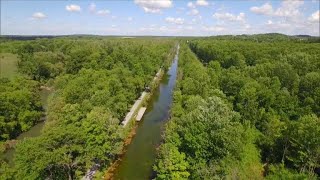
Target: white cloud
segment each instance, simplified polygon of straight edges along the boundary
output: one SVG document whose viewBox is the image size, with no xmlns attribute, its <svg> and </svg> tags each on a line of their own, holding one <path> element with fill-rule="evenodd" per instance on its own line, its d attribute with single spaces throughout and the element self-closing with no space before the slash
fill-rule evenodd
<svg viewBox="0 0 320 180">
<path fill-rule="evenodd" d="M 302 34 L 319 35 L 319 28 L 318 24 L 312 23 L 307 22 L 309 21 L 299 22 L 292 22 L 280 20 L 274 21 L 269 20 L 263 25 L 259 27 L 259 26 L 255 29 L 259 32 L 257 33 L 262 33 L 275 32 L 287 34 L 292 35 Z"/>
<path fill-rule="evenodd" d="M 206 24 L 201 26 L 203 27 L 199 29 L 201 29 L 204 33 L 204 34 L 213 35 L 217 35 L 236 34 L 252 34 L 254 31 L 253 27 L 249 26 L 251 25 L 247 23 L 235 24 L 227 24 L 221 23 L 223 24 L 216 24 L 211 26 Z"/>
<path fill-rule="evenodd" d="M 40 12 L 37 12 L 33 14 L 32 17 L 34 19 L 43 19 L 47 17 L 44 13 Z"/>
<path fill-rule="evenodd" d="M 200 12 L 196 9 L 191 9 L 191 11 L 187 14 L 192 15 L 198 15 L 199 13 Z"/>
<path fill-rule="evenodd" d="M 158 29 L 161 31 L 167 31 L 168 29 L 168 27 L 164 26 L 162 26 Z"/>
<path fill-rule="evenodd" d="M 304 3 L 303 1 L 295 0 L 290 1 L 288 0 L 283 0 L 279 8 L 278 8 L 274 10 L 271 4 L 269 3 L 267 3 L 259 7 L 251 7 L 250 9 L 253 13 L 260 14 L 268 16 L 283 17 L 294 18 L 302 14 L 300 12 L 299 10 L 300 8 Z"/>
<path fill-rule="evenodd" d="M 221 26 L 216 25 L 214 26 L 203 26 L 202 29 L 203 31 L 216 32 L 222 32 L 226 30 L 226 28 Z"/>
<path fill-rule="evenodd" d="M 245 14 L 243 13 L 239 13 L 239 15 L 234 15 L 230 13 L 215 13 L 214 15 L 213 13 L 213 18 L 220 20 L 233 21 L 237 21 L 244 22 L 245 20 Z"/>
<path fill-rule="evenodd" d="M 96 8 L 96 7 L 95 3 L 91 3 L 89 6 L 89 11 L 91 12 L 95 12 Z"/>
<path fill-rule="evenodd" d="M 200 15 L 196 15 L 198 16 L 193 16 L 195 17 L 190 20 L 192 21 L 187 21 L 186 23 L 190 25 L 195 25 L 200 26 L 198 25 L 203 25 L 202 16 Z"/>
<path fill-rule="evenodd" d="M 192 2 L 188 2 L 187 5 L 189 8 L 195 8 L 196 7 L 194 3 Z"/>
<path fill-rule="evenodd" d="M 199 31 L 200 28 L 195 29 L 193 26 L 187 25 L 189 26 L 181 25 L 176 25 L 162 26 L 154 25 L 150 25 L 148 26 L 139 28 L 139 32 L 137 32 L 141 35 L 145 35 L 149 34 L 151 35 L 156 33 L 159 35 L 181 35 L 185 36 L 187 35 L 191 35 L 196 32 L 194 30 Z"/>
<path fill-rule="evenodd" d="M 259 26 L 260 25 L 255 25 L 255 32 L 258 33 L 262 33 L 275 32 L 293 35 L 300 34 L 307 34 L 319 36 L 319 12 L 317 11 L 313 13 L 308 17 L 305 16 L 299 9 L 301 5 L 301 2 L 297 2 L 295 3 L 291 3 L 291 5 L 287 6 L 286 5 L 286 10 L 284 10 L 284 3 L 278 8 L 272 12 L 273 13 L 269 16 L 273 18 L 274 19 L 269 19 L 264 23 Z"/>
<path fill-rule="evenodd" d="M 119 31 L 119 29 L 117 25 L 112 25 L 109 27 L 107 27 L 103 30 L 109 33 L 116 33 L 114 32 L 118 33 Z"/>
<path fill-rule="evenodd" d="M 133 18 L 132 17 L 128 17 L 127 20 L 129 21 L 133 21 Z"/>
<path fill-rule="evenodd" d="M 101 16 L 110 14 L 110 11 L 105 9 L 106 10 L 102 10 L 96 11 L 98 12 L 95 14 L 99 15 L 103 15 Z"/>
<path fill-rule="evenodd" d="M 205 0 L 197 0 L 196 3 L 196 5 L 201 6 L 207 6 L 210 4 Z"/>
<path fill-rule="evenodd" d="M 185 29 L 188 30 L 193 30 L 194 29 L 193 26 L 186 26 Z"/>
<path fill-rule="evenodd" d="M 190 10 L 187 14 L 195 16 L 200 14 L 199 13 L 199 12 L 196 8 L 196 6 L 206 6 L 210 4 L 205 0 L 198 0 L 194 3 L 195 2 L 188 2 L 187 5 L 190 9 Z"/>
<path fill-rule="evenodd" d="M 81 7 L 78 5 L 70 4 L 72 5 L 67 5 L 66 8 L 66 10 L 72 12 L 76 12 L 81 11 Z"/>
<path fill-rule="evenodd" d="M 286 30 L 285 29 L 290 27 L 292 26 L 288 23 L 279 21 L 274 22 L 270 20 L 268 20 L 267 25 L 268 30 L 276 32 L 286 32 Z M 291 28 L 292 31 L 295 28 Z"/>
<path fill-rule="evenodd" d="M 187 3 L 187 7 L 192 8 L 196 8 L 196 6 L 207 6 L 210 4 L 205 0 L 198 0 L 194 3 L 195 2 L 189 2 Z"/>
<path fill-rule="evenodd" d="M 174 24 L 180 24 L 180 25 L 184 23 L 184 19 L 182 18 L 178 18 L 168 17 L 164 20 L 166 20 L 166 22 Z"/>
<path fill-rule="evenodd" d="M 139 31 L 143 32 L 146 31 L 152 31 L 155 29 L 152 27 L 143 27 L 139 28 Z"/>
<path fill-rule="evenodd" d="M 184 7 L 180 7 L 176 9 L 178 10 L 175 12 L 179 13 L 185 11 L 185 8 Z"/>
<path fill-rule="evenodd" d="M 173 6 L 173 4 L 171 0 L 134 0 L 135 4 L 137 4 L 142 7 L 145 12 L 150 13 L 160 13 L 162 10 L 163 9 L 169 8 Z"/>
<path fill-rule="evenodd" d="M 268 15 L 272 15 L 273 11 L 273 9 L 271 5 L 269 4 L 271 3 L 267 3 L 259 7 L 251 7 L 250 10 L 255 13 L 258 14 Z"/>
<path fill-rule="evenodd" d="M 284 0 L 286 1 L 282 1 L 281 5 L 274 13 L 275 16 L 284 17 L 295 17 L 300 15 L 300 13 L 299 8 L 305 3 L 302 1 L 292 0 L 294 1 Z"/>
<path fill-rule="evenodd" d="M 272 32 L 276 32 L 288 34 L 319 34 L 319 24 L 314 22 L 319 22 L 319 13 L 317 17 L 317 12 L 313 13 L 312 15 L 307 18 L 302 12 L 304 1 L 300 1 L 294 0 L 290 1 L 286 0 L 283 0 L 278 8 L 274 8 L 268 3 L 260 7 L 253 7 L 250 9 L 253 13 L 265 15 L 274 18 L 271 20 L 269 20 L 260 27 L 255 29 L 260 33 Z"/>
<path fill-rule="evenodd" d="M 319 23 L 320 21 L 320 14 L 319 10 L 315 12 L 307 19 L 311 22 L 315 22 Z"/>
</svg>

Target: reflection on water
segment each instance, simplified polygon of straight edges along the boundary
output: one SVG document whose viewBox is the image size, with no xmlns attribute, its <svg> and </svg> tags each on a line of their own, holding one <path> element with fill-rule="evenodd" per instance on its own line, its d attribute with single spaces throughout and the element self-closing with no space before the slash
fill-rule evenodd
<svg viewBox="0 0 320 180">
<path fill-rule="evenodd" d="M 152 174 L 152 167 L 154 163 L 156 156 L 156 147 L 160 144 L 162 127 L 166 119 L 168 119 L 170 107 L 172 102 L 172 95 L 175 84 L 177 73 L 177 62 L 178 60 L 176 56 L 167 74 L 163 78 L 158 89 L 157 89 L 149 103 L 146 113 L 143 118 L 139 123 L 139 125 L 136 131 L 136 134 L 128 148 L 120 164 L 117 168 L 114 175 L 114 179 L 129 180 L 139 180 L 150 179 Z"/>
</svg>

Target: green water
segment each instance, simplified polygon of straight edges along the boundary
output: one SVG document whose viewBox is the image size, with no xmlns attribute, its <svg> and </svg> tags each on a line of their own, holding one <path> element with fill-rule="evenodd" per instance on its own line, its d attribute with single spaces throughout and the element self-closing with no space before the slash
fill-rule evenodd
<svg viewBox="0 0 320 180">
<path fill-rule="evenodd" d="M 44 127 L 45 123 L 43 120 L 42 122 L 40 122 L 34 126 L 29 130 L 25 132 L 20 134 L 16 139 L 17 140 L 23 140 L 25 138 L 32 137 L 36 137 L 40 135 L 41 133 L 42 128 Z M 6 150 L 2 156 L 3 159 L 11 166 L 13 166 L 13 160 L 15 152 L 15 149 L 13 148 L 9 148 L 11 149 Z"/>
<path fill-rule="evenodd" d="M 45 110 L 47 110 L 48 102 L 48 98 L 49 96 L 52 92 L 52 90 L 42 89 L 40 92 L 40 96 L 42 105 Z"/>
<path fill-rule="evenodd" d="M 155 161 L 156 155 L 156 149 L 159 145 L 161 140 L 161 134 L 164 123 L 169 117 L 169 112 L 172 101 L 172 95 L 175 84 L 177 73 L 177 66 L 178 60 L 176 56 L 167 74 L 165 74 L 158 88 L 150 101 L 149 105 L 145 114 L 143 118 L 139 123 L 136 134 L 131 143 L 128 147 L 126 153 L 123 158 L 120 164 L 117 168 L 114 175 L 113 179 L 120 180 L 142 180 L 151 179 L 153 174 L 152 167 Z"/>
<path fill-rule="evenodd" d="M 22 140 L 25 138 L 36 137 L 40 135 L 43 128 L 45 124 L 45 121 L 41 121 L 42 122 L 38 122 L 35 126 L 31 127 L 28 131 L 22 133 L 15 139 L 18 140 Z M 12 166 L 13 164 L 13 160 L 15 152 L 15 150 L 16 149 L 12 148 L 7 150 L 2 154 L 2 158 L 6 161 Z M 47 108 L 47 102 L 48 96 L 53 92 L 46 89 L 44 89 L 40 91 L 40 95 L 43 108 L 46 110 Z M 45 120 L 45 117 L 41 119 L 44 120 Z"/>
</svg>

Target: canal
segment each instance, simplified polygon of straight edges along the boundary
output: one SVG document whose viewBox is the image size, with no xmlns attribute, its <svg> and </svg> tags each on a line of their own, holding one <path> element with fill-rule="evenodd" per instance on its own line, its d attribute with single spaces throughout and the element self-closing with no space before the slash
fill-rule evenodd
<svg viewBox="0 0 320 180">
<path fill-rule="evenodd" d="M 130 145 L 128 145 L 127 150 L 120 163 L 117 167 L 113 175 L 112 179 L 119 180 L 143 180 L 152 179 L 153 174 L 152 167 L 154 165 L 156 156 L 157 155 L 156 148 L 160 145 L 162 130 L 165 122 L 169 116 L 169 112 L 172 102 L 173 90 L 175 86 L 178 64 L 178 56 L 179 46 L 175 57 L 171 66 L 168 71 L 163 77 L 158 88 L 154 93 L 147 108 L 146 113 L 143 118 L 139 123 L 138 127 L 136 130 L 136 134 L 132 141 Z"/>
</svg>

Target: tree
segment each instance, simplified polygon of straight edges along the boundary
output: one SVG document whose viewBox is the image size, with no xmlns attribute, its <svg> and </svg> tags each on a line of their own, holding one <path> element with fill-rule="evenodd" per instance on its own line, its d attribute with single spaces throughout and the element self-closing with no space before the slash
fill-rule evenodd
<svg viewBox="0 0 320 180">
<path fill-rule="evenodd" d="M 245 66 L 246 65 L 245 62 L 245 58 L 241 53 L 237 52 L 233 52 L 223 63 L 224 64 L 222 64 L 224 68 L 230 68 L 231 66 L 240 67 L 240 68 Z"/>
<path fill-rule="evenodd" d="M 118 119 L 123 118 L 128 109 L 139 96 L 145 85 L 150 83 L 160 66 L 167 65 L 175 55 L 171 52 L 175 42 L 171 40 L 127 39 L 83 38 L 66 37 L 46 40 L 21 41 L 28 46 L 22 46 L 21 53 L 20 71 L 37 81 L 36 86 L 32 85 L 35 81 L 13 85 L 5 81 L 4 89 L 0 83 L 0 120 L 1 140 L 9 139 L 21 132 L 11 132 L 18 129 L 26 130 L 33 125 L 36 120 L 34 110 L 38 110 L 37 98 L 39 86 L 46 83 L 52 85 L 55 91 L 49 102 L 46 124 L 42 133 L 39 137 L 32 139 L 27 139 L 17 144 L 16 157 L 15 161 L 17 173 L 14 179 L 76 179 L 80 177 L 96 163 L 101 164 L 101 169 L 109 166 L 122 151 L 124 136 L 127 132 L 120 126 Z M 26 92 L 24 88 L 30 90 Z"/>
<path fill-rule="evenodd" d="M 32 127 L 40 118 L 42 114 L 42 110 L 40 100 L 38 85 L 38 83 L 32 80 L 25 79 L 24 77 L 18 76 L 15 79 L 9 80 L 4 78 L 0 78 L 0 137 L 0 141 L 14 138 L 20 133 L 26 131 Z"/>
<path fill-rule="evenodd" d="M 2 160 L 0 160 L 0 179 L 5 180 L 14 180 L 15 169 L 12 168 L 7 164 L 8 163 Z"/>
<path fill-rule="evenodd" d="M 59 127 L 53 128 L 46 132 L 41 136 L 36 138 L 28 139 L 23 141 L 17 145 L 16 150 L 15 165 L 18 172 L 15 176 L 19 179 L 23 178 L 32 179 L 44 179 L 48 177 L 55 179 L 74 179 L 77 170 L 83 170 L 83 162 L 85 154 L 84 146 L 85 140 L 85 134 L 83 133 L 77 127 L 70 125 L 65 127 Z M 31 167 L 30 164 L 34 164 Z"/>
<path fill-rule="evenodd" d="M 246 83 L 241 89 L 237 97 L 237 106 L 236 106 L 238 110 L 242 115 L 242 119 L 246 121 L 250 121 L 253 126 L 256 126 L 256 123 L 260 121 L 261 117 L 260 116 L 259 104 L 258 99 L 258 92 L 260 91 L 260 87 L 258 83 L 254 81 L 251 83 Z"/>
<path fill-rule="evenodd" d="M 235 36 L 222 36 L 190 40 L 189 46 L 202 63 L 207 66 L 209 76 L 214 88 L 220 88 L 225 94 L 229 102 L 233 105 L 234 109 L 240 113 L 243 126 L 247 127 L 247 121 L 251 121 L 252 128 L 257 128 L 260 133 L 258 141 L 262 156 L 262 162 L 269 164 L 271 163 L 277 166 L 275 171 L 270 168 L 270 177 L 277 178 L 305 178 L 311 176 L 314 170 L 319 168 L 319 157 L 315 154 L 319 154 L 315 137 L 319 135 L 317 126 L 319 111 L 320 78 L 318 71 L 320 67 L 319 60 L 320 53 L 319 43 L 311 43 L 307 40 L 298 42 L 296 38 L 278 34 L 269 34 L 267 35 L 257 35 L 249 36 L 245 35 Z M 215 74 L 216 64 L 218 61 L 223 68 Z M 208 174 L 212 176 L 218 172 L 217 168 L 213 174 L 210 174 L 208 168 L 204 168 L 204 174 Z M 223 159 L 226 163 L 231 162 L 235 163 L 237 161 L 229 157 L 229 161 Z M 218 162 L 211 162 L 212 167 L 220 167 Z M 199 139 L 186 144 L 200 143 Z M 185 74 L 191 73 L 189 69 L 183 69 Z M 227 166 L 221 168 L 221 172 L 226 172 Z M 309 173 L 309 176 L 295 172 L 302 172 Z M 218 78 L 219 86 L 214 85 Z M 209 91 L 210 96 L 217 95 Z M 281 169 L 276 165 L 282 163 Z M 180 99 L 188 99 L 186 96 Z M 282 172 L 285 176 L 280 176 Z"/>
<path fill-rule="evenodd" d="M 281 165 L 273 165 L 270 167 L 269 168 L 269 173 L 266 177 L 267 180 L 282 179 L 288 179 L 303 180 L 308 179 L 312 180 L 313 178 L 314 180 L 317 178 L 310 176 L 306 175 L 308 174 L 299 173 L 295 171 L 291 170 L 285 168 L 283 164 L 279 164 Z"/>
<path fill-rule="evenodd" d="M 91 112 L 87 114 L 87 118 L 83 120 L 83 124 L 84 132 L 86 135 L 86 144 L 85 148 L 87 154 L 86 154 L 88 161 L 99 160 L 99 162 L 103 162 L 105 164 L 109 164 L 115 157 L 117 155 L 121 153 L 123 145 L 123 128 L 119 126 L 119 120 L 112 117 L 110 113 L 106 109 L 99 107 L 95 107 Z"/>
<path fill-rule="evenodd" d="M 318 102 L 319 102 L 320 98 L 320 73 L 318 72 L 310 72 L 301 78 L 301 81 L 299 89 L 299 93 L 301 100 L 302 98 L 303 105 L 311 107 L 312 111 L 318 115 L 320 115 L 320 106 Z"/>
<path fill-rule="evenodd" d="M 189 164 L 186 162 L 184 153 L 180 153 L 178 149 L 173 145 L 169 144 L 171 143 L 167 143 L 162 145 L 161 144 L 159 151 L 160 153 L 157 159 L 156 165 L 152 168 L 157 172 L 157 178 L 155 179 L 168 179 L 166 180 L 172 179 L 179 180 L 188 179 L 189 175 L 190 175 L 188 171 L 187 171 Z"/>
<path fill-rule="evenodd" d="M 313 174 L 315 169 L 320 167 L 320 138 L 319 140 L 320 134 L 320 119 L 315 115 L 308 115 L 302 117 L 297 121 L 293 121 L 290 126 L 287 130 L 286 134 L 288 135 L 289 139 L 289 144 L 288 151 L 286 154 L 286 159 L 302 172 Z"/>
</svg>

